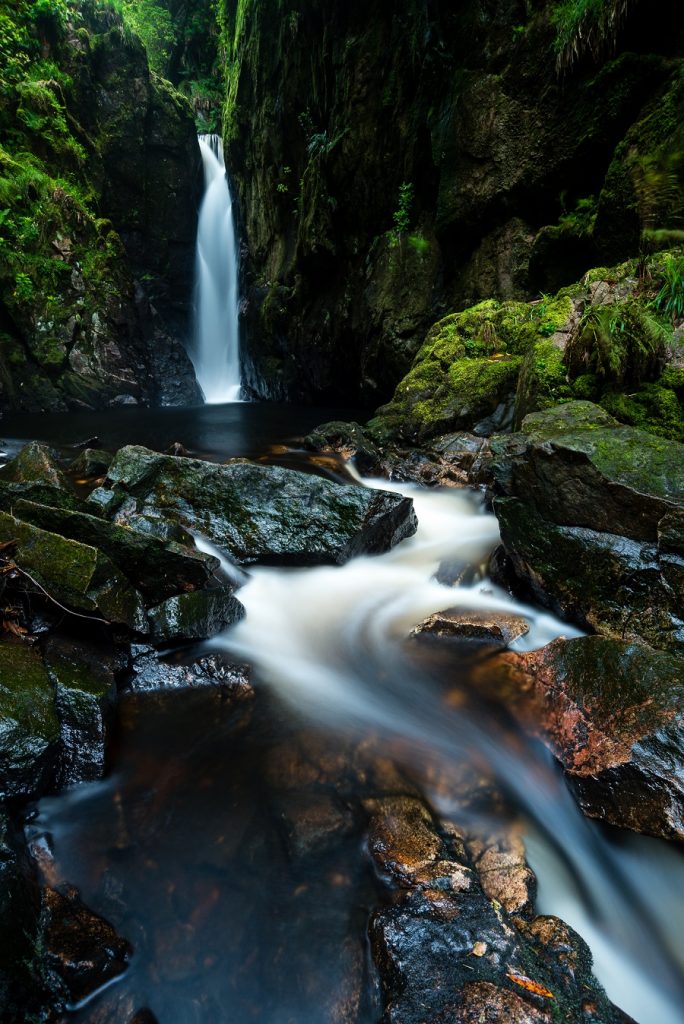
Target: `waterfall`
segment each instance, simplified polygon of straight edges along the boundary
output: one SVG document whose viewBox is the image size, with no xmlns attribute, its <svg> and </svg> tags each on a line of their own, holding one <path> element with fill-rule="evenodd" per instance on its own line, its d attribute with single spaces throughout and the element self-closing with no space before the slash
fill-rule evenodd
<svg viewBox="0 0 684 1024">
<path fill-rule="evenodd" d="M 238 309 L 238 257 L 231 194 L 224 163 L 222 141 L 217 134 L 199 136 L 199 143 L 203 161 L 205 189 L 199 217 L 196 256 L 195 324 L 191 355 L 197 379 L 207 403 L 214 404 L 239 401 L 241 396 Z"/>
</svg>

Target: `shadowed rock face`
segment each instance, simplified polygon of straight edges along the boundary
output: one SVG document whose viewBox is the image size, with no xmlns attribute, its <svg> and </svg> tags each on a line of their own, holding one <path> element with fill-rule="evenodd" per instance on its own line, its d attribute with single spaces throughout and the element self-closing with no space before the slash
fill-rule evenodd
<svg viewBox="0 0 684 1024">
<path fill-rule="evenodd" d="M 595 636 L 566 641 L 561 639 L 538 651 L 525 654 L 505 653 L 481 675 L 481 686 L 504 701 L 528 732 L 542 739 L 561 762 L 586 814 L 619 826 L 684 842 L 684 659 L 637 644 Z"/>
<path fill-rule="evenodd" d="M 498 489 L 506 496 L 495 499 L 494 508 L 500 523 L 503 544 L 518 578 L 537 598 L 563 614 L 606 635 L 684 653 L 684 563 L 683 558 L 684 446 L 620 424 L 589 402 L 571 402 L 525 418 L 521 433 L 491 440 L 492 468 Z"/>
<path fill-rule="evenodd" d="M 167 517 L 207 536 L 237 562 L 306 565 L 345 561 L 356 554 L 384 552 L 415 531 L 416 521 L 411 500 L 394 494 L 339 484 L 284 468 L 237 461 L 222 466 L 185 458 L 158 455 L 142 447 L 132 446 L 120 450 L 110 467 L 105 486 L 94 491 L 89 500 L 92 509 L 134 527 L 138 516 Z"/>
</svg>

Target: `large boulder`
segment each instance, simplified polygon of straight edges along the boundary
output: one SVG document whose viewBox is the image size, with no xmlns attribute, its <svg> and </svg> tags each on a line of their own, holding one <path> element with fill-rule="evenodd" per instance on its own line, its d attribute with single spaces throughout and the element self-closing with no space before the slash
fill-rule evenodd
<svg viewBox="0 0 684 1024">
<path fill-rule="evenodd" d="M 284 468 L 237 461 L 224 465 L 158 454 L 136 445 L 121 449 L 113 461 L 104 486 L 94 491 L 88 500 L 91 508 L 120 524 L 135 526 L 139 516 L 169 518 L 205 535 L 238 563 L 267 562 L 273 564 L 310 565 L 324 563 L 341 563 L 357 554 L 383 552 L 415 531 L 416 521 L 411 500 L 385 492 L 340 484 Z"/>
<path fill-rule="evenodd" d="M 577 621 L 607 635 L 684 652 L 684 529 L 684 446 L 623 425 L 589 402 L 572 402 L 526 417 L 519 434 L 492 439 L 492 468 L 501 497 L 495 498 L 494 507 L 499 519 L 503 544 L 518 577 L 531 589 L 535 597 Z"/>
<path fill-rule="evenodd" d="M 372 951 L 379 973 L 386 1020 L 396 1024 L 423 1024 L 428 1021 L 489 1022 L 493 1024 L 550 1024 L 554 1020 L 583 1021 L 587 1004 L 604 1024 L 625 1024 L 629 1019 L 608 1000 L 591 973 L 591 954 L 582 939 L 557 918 L 531 916 L 532 878 L 525 864 L 522 844 L 463 841 L 463 837 L 452 825 L 438 821 L 418 797 L 392 795 L 368 801 L 370 852 L 376 867 L 391 889 L 392 899 L 372 917 L 370 931 Z"/>
<path fill-rule="evenodd" d="M 75 509 L 79 507 L 79 502 L 60 466 L 55 453 L 48 447 L 38 442 L 32 442 L 22 448 L 16 456 L 0 469 L 0 510 L 11 511 L 16 501 L 23 498 L 64 508 Z"/>
<path fill-rule="evenodd" d="M 684 659 L 645 646 L 593 635 L 567 641 L 560 638 L 541 650 L 523 654 L 506 652 L 477 677 L 483 690 L 505 703 L 527 731 L 542 739 L 560 761 L 586 813 L 611 824 L 684 842 Z"/>
</svg>

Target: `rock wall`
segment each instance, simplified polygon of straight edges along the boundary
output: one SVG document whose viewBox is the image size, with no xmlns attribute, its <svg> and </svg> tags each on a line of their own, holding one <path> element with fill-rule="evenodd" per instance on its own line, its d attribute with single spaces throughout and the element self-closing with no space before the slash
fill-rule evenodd
<svg viewBox="0 0 684 1024">
<path fill-rule="evenodd" d="M 0 407 L 31 411 L 91 408 L 120 403 L 173 404 L 199 398 L 192 368 L 184 351 L 192 286 L 196 219 L 201 190 L 201 165 L 192 114 L 187 102 L 150 70 L 144 49 L 112 10 L 95 3 L 53 5 L 55 10 L 42 15 L 28 3 L 0 3 L 2 27 L 12 43 L 2 53 L 0 115 L 0 239 L 5 258 L 0 269 Z"/>
<path fill-rule="evenodd" d="M 377 401 L 389 397 L 437 317 L 485 298 L 524 299 L 575 281 L 587 268 L 636 255 L 643 229 L 662 230 L 677 224 L 682 211 L 672 184 L 681 176 L 683 33 L 675 5 L 668 1 L 656 20 L 645 3 L 631 5 L 629 18 L 598 55 L 581 54 L 561 75 L 556 67 L 557 34 L 550 0 L 470 0 L 457 6 L 435 0 L 405 0 L 389 7 L 376 0 L 312 0 L 303 7 L 292 0 L 224 0 L 223 42 L 227 60 L 227 100 L 224 133 L 243 218 L 247 380 L 260 395 L 308 400 L 336 399 Z"/>
</svg>

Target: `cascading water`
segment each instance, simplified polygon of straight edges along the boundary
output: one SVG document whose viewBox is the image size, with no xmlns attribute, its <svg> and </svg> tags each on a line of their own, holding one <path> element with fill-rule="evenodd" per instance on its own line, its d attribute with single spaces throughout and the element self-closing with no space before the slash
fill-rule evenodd
<svg viewBox="0 0 684 1024">
<path fill-rule="evenodd" d="M 197 379 L 207 403 L 214 404 L 239 401 L 241 396 L 239 338 L 238 258 L 232 199 L 224 162 L 222 142 L 218 135 L 211 134 L 198 137 L 204 168 L 205 192 L 199 216 L 196 258 L 195 326 L 191 355 Z"/>
<path fill-rule="evenodd" d="M 412 496 L 419 522 L 418 533 L 381 557 L 357 557 L 342 567 L 286 571 L 274 568 L 255 568 L 239 596 L 247 611 L 245 619 L 214 642 L 256 665 L 263 680 L 299 711 L 337 730 L 363 733 L 367 730 L 402 743 L 414 767 L 429 769 L 431 763 L 487 762 L 510 806 L 520 810 L 532 833 L 532 848 L 545 893 L 548 882 L 555 896 L 545 899 L 547 911 L 567 909 L 567 900 L 579 909 L 575 918 L 597 950 L 597 973 L 614 1000 L 643 1024 L 677 1024 L 678 966 L 672 951 L 671 915 L 667 899 L 651 898 L 656 889 L 643 889 L 633 863 L 616 856 L 597 828 L 582 816 L 551 759 L 493 721 L 486 708 L 478 706 L 478 694 L 465 689 L 457 712 L 449 712 L 427 677 L 405 656 L 400 641 L 427 615 L 449 608 L 509 612 L 526 617 L 531 631 L 511 646 L 533 650 L 560 635 L 577 636 L 577 631 L 552 616 L 516 602 L 487 582 L 449 589 L 436 581 L 435 573 L 444 559 L 463 566 L 480 564 L 499 538 L 496 518 L 480 514 L 472 496 L 462 491 L 427 491 L 382 480 L 364 482 Z M 433 794 L 442 811 L 462 821 L 464 810 Z"/>
</svg>

